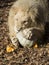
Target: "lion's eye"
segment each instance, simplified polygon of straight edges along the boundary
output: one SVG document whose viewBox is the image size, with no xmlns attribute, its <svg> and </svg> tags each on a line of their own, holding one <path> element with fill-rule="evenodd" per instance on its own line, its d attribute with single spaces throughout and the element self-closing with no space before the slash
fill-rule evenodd
<svg viewBox="0 0 49 65">
<path fill-rule="evenodd" d="M 23 25 L 24 23 L 25 25 L 29 23 L 27 21 L 23 21 Z"/>
<path fill-rule="evenodd" d="M 23 21 L 23 23 L 26 23 L 26 21 Z"/>
</svg>

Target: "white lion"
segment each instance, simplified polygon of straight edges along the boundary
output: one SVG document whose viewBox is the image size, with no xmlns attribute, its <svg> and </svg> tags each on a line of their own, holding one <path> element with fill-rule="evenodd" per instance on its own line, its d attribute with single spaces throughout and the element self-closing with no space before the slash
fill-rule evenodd
<svg viewBox="0 0 49 65">
<path fill-rule="evenodd" d="M 13 44 L 17 47 L 19 43 L 24 47 L 31 47 L 34 43 L 35 42 L 39 39 L 41 39 L 44 32 L 44 23 L 46 19 L 46 9 L 47 5 L 46 1 L 48 0 L 19 0 L 15 2 L 11 8 L 9 12 L 8 23 L 9 28 L 9 32 L 10 38 Z"/>
</svg>

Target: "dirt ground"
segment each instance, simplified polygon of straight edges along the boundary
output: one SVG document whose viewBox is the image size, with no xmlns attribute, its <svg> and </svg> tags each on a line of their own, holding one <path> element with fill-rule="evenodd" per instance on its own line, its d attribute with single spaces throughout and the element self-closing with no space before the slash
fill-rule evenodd
<svg viewBox="0 0 49 65">
<path fill-rule="evenodd" d="M 8 31 L 9 33 L 7 23 L 9 10 L 11 6 L 14 2 L 16 0 L 0 0 L 0 65 L 49 65 L 49 42 L 48 44 L 43 46 L 39 48 L 24 48 L 18 47 L 20 48 L 14 51 L 9 53 L 5 51 L 7 50 L 6 49 L 7 45 L 11 43 L 10 39 L 8 35 Z"/>
</svg>

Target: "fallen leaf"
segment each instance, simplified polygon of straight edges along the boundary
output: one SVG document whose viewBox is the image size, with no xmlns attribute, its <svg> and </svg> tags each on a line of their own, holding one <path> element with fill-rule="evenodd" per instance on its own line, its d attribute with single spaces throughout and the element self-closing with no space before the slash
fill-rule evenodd
<svg viewBox="0 0 49 65">
<path fill-rule="evenodd" d="M 6 51 L 8 52 L 12 52 L 16 49 L 13 47 L 8 45 L 6 48 Z"/>
<path fill-rule="evenodd" d="M 38 48 L 37 42 L 36 44 L 35 42 L 34 48 Z"/>
</svg>

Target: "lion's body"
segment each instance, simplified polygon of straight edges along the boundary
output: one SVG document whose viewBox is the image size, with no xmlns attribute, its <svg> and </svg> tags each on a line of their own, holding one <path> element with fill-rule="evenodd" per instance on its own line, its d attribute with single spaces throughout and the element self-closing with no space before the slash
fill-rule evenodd
<svg viewBox="0 0 49 65">
<path fill-rule="evenodd" d="M 10 35 L 10 38 L 12 42 L 16 47 L 18 43 L 18 41 L 21 43 L 22 40 L 21 41 L 19 41 L 19 38 L 17 37 L 17 33 L 19 33 L 20 30 L 23 35 L 22 36 L 24 35 L 24 38 L 28 39 L 29 38 L 30 33 L 28 33 L 30 30 L 37 29 L 37 30 L 44 31 L 44 23 L 46 19 L 46 14 L 47 12 L 46 12 L 47 3 L 46 2 L 47 0 L 19 0 L 14 3 L 14 5 L 11 8 L 9 13 L 9 17 L 8 17 L 8 25 L 9 25 L 9 35 Z M 40 38 L 41 36 L 40 34 L 39 37 L 36 38 Z M 26 46 L 24 42 L 24 46 Z M 32 41 L 31 43 L 34 42 Z M 31 34 L 32 34 L 32 31 Z M 37 36 L 38 34 L 36 35 Z M 31 28 L 31 29 L 30 29 Z M 28 30 L 29 30 L 29 31 Z M 24 32 L 25 31 L 25 32 Z M 26 31 L 27 31 L 27 32 Z M 26 33 L 26 34 L 25 34 Z M 21 35 L 21 34 L 20 34 Z M 27 42 L 26 42 L 27 43 Z"/>
</svg>

